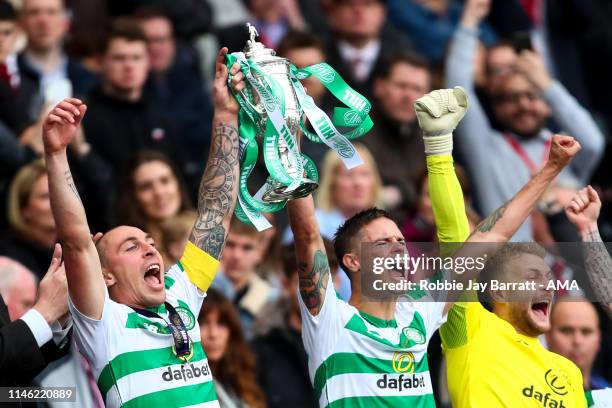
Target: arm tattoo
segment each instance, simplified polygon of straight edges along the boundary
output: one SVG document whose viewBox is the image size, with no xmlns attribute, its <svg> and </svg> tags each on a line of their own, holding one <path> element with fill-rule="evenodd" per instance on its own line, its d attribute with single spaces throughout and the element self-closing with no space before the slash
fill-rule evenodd
<svg viewBox="0 0 612 408">
<path fill-rule="evenodd" d="M 226 216 L 230 214 L 237 188 L 237 178 L 234 173 L 238 164 L 238 132 L 234 127 L 224 124 L 220 124 L 215 127 L 210 154 L 199 189 L 198 198 L 198 217 L 190 236 L 190 241 L 213 257 L 218 258 L 224 245 L 226 233 L 223 223 Z"/>
<path fill-rule="evenodd" d="M 478 231 L 484 233 L 491 231 L 498 221 L 502 218 L 507 207 L 511 201 L 509 201 L 497 209 L 486 218 L 478 224 L 474 232 Z"/>
<path fill-rule="evenodd" d="M 585 262 L 587 274 L 596 298 L 602 305 L 608 316 L 612 317 L 612 260 L 597 230 L 593 231 L 589 231 L 583 240 L 586 244 L 585 257 Z"/>
<path fill-rule="evenodd" d="M 308 263 L 302 261 L 298 265 L 300 293 L 304 303 L 311 313 L 315 314 L 320 311 L 327 288 L 329 272 L 329 267 L 327 258 L 323 251 L 317 250 L 314 255 L 312 270 L 308 271 Z"/>
<path fill-rule="evenodd" d="M 70 170 L 66 170 L 65 173 L 65 179 L 70 189 L 78 199 L 81 203 L 81 200 L 78 191 L 74 182 L 73 177 Z"/>
</svg>

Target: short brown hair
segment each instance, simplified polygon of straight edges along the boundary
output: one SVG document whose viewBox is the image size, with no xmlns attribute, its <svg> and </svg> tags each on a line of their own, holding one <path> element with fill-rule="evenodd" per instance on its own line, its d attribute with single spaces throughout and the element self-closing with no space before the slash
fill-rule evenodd
<svg viewBox="0 0 612 408">
<path fill-rule="evenodd" d="M 325 56 L 325 49 L 323 43 L 317 35 L 311 33 L 300 31 L 289 31 L 283 38 L 277 47 L 277 53 L 279 56 L 283 56 L 291 50 L 309 48 L 315 48 L 321 51 Z"/>
<path fill-rule="evenodd" d="M 431 67 L 425 58 L 414 52 L 408 52 L 404 51 L 404 52 L 395 53 L 384 56 L 382 62 L 377 64 L 374 73 L 374 79 L 388 79 L 396 65 L 401 63 L 427 71 L 431 75 Z"/>
<path fill-rule="evenodd" d="M 479 280 L 482 282 L 490 282 L 493 280 L 499 280 L 505 276 L 505 268 L 509 261 L 520 255 L 526 254 L 530 254 L 544 259 L 546 255 L 546 250 L 541 246 L 534 242 L 522 242 L 518 243 L 510 243 L 504 244 L 502 248 L 493 255 L 489 257 L 484 268 L 480 274 Z M 480 291 L 478 295 L 480 302 L 488 306 L 492 306 L 492 299 L 489 292 Z"/>
<path fill-rule="evenodd" d="M 102 51 L 106 53 L 112 41 L 116 39 L 123 39 L 129 42 L 142 42 L 146 44 L 146 38 L 138 23 L 135 19 L 127 17 L 120 17 L 112 22 L 112 24 L 104 43 Z"/>
<path fill-rule="evenodd" d="M 336 257 L 338 263 L 346 272 L 350 279 L 350 274 L 343 262 L 343 258 L 345 254 L 350 253 L 353 247 L 353 239 L 360 233 L 363 228 L 375 220 L 381 218 L 387 218 L 392 220 L 391 215 L 384 210 L 375 207 L 361 211 L 350 218 L 340 227 L 339 227 L 335 235 L 333 244 Z"/>
<path fill-rule="evenodd" d="M 247 236 L 256 238 L 259 234 L 259 232 L 253 225 L 249 225 L 242 222 L 236 217 L 232 217 L 230 224 L 229 233 L 235 234 L 243 236 Z"/>
</svg>

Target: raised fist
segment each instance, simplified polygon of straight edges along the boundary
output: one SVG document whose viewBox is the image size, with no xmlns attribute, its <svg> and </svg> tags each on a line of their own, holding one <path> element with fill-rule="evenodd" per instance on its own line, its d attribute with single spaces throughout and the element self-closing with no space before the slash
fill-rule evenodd
<svg viewBox="0 0 612 408">
<path fill-rule="evenodd" d="M 596 226 L 601 207 L 601 202 L 596 191 L 590 185 L 576 193 L 567 206 L 565 211 L 568 218 L 576 227 L 579 232 L 582 233 L 586 232 L 591 226 Z"/>
<path fill-rule="evenodd" d="M 75 136 L 86 111 L 86 105 L 78 99 L 72 98 L 67 98 L 55 106 L 47 116 L 43 123 L 43 139 L 45 154 L 51 154 L 63 150 L 71 143 Z"/>
<path fill-rule="evenodd" d="M 549 157 L 546 165 L 552 166 L 559 171 L 563 169 L 580 150 L 581 148 L 580 144 L 571 136 L 555 134 L 553 137 Z"/>
<path fill-rule="evenodd" d="M 236 119 L 240 108 L 239 104 L 232 95 L 228 85 L 228 75 L 232 74 L 231 85 L 235 92 L 239 92 L 244 89 L 246 83 L 244 75 L 240 70 L 240 64 L 235 62 L 229 71 L 225 64 L 225 61 L 228 50 L 225 46 L 219 52 L 216 59 L 216 66 L 215 77 L 213 83 L 213 91 L 212 95 L 214 111 L 215 115 L 227 116 L 231 119 Z"/>
<path fill-rule="evenodd" d="M 444 89 L 432 91 L 417 100 L 414 105 L 419 125 L 426 136 L 439 136 L 451 134 L 465 114 L 467 110 L 468 104 L 467 96 L 465 90 L 459 86 L 452 89 Z"/>
</svg>

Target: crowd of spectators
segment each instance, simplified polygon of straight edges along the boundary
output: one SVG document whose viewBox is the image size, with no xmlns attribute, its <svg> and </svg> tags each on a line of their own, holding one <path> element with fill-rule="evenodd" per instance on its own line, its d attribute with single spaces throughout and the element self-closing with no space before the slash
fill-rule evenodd
<svg viewBox="0 0 612 408">
<path fill-rule="evenodd" d="M 94 234 L 121 224 L 137 226 L 152 235 L 168 266 L 180 257 L 195 217 L 194 202 L 210 145 L 212 111 L 210 88 L 215 47 L 228 45 L 230 52 L 241 51 L 248 37 L 245 22 L 254 23 L 262 41 L 300 68 L 326 61 L 356 90 L 372 101 L 374 127 L 356 146 L 365 163 L 348 171 L 337 156 L 324 146 L 304 140 L 302 150 L 316 162 L 321 176 L 315 198 L 322 235 L 329 242 L 345 219 L 374 205 L 390 211 L 409 242 L 435 241 L 435 224 L 428 195 L 424 148 L 412 103 L 434 88 L 460 86 L 467 90 L 470 107 L 455 135 L 456 170 L 462 185 L 472 226 L 513 196 L 547 158 L 552 133 L 570 133 L 583 147 L 514 238 L 518 241 L 537 241 L 546 245 L 556 266 L 561 262 L 554 242 L 579 240 L 561 232 L 568 223 L 562 210 L 577 190 L 590 183 L 600 192 L 603 204 L 600 227 L 604 241 L 612 240 L 612 180 L 609 167 L 612 151 L 607 137 L 612 129 L 612 105 L 609 95 L 612 61 L 612 8 L 605 0 L 227 0 L 0 0 L 0 292 L 9 314 L 0 309 L 1 326 L 20 318 L 52 289 L 45 275 L 54 256 L 56 237 L 42 152 L 41 120 L 53 105 L 71 95 L 87 103 L 87 115 L 69 151 L 70 164 Z M 297 267 L 285 213 L 267 215 L 275 227 L 262 233 L 234 219 L 229 230 L 219 272 L 198 319 L 222 407 L 316 407 L 300 335 L 301 325 L 297 293 Z M 602 388 L 612 381 L 612 326 L 597 307 L 586 301 L 579 307 L 556 306 L 552 315 L 552 329 L 545 339 L 551 349 L 573 360 L 583 372 L 586 388 Z M 85 360 L 75 350 L 58 352 L 67 345 L 46 339 L 44 347 L 55 350 L 45 363 L 64 355 L 33 380 L 37 384 L 52 384 L 60 378 L 86 388 L 79 406 L 96 407 L 102 403 Z M 310 78 L 303 83 L 319 107 L 329 113 L 339 103 L 316 79 Z M 441 383 L 440 341 L 431 341 L 432 372 L 438 404 L 449 403 Z M 348 279 L 334 258 L 329 260 L 336 291 L 344 300 L 351 296 Z M 263 158 L 252 177 L 253 189 L 266 179 Z M 44 365 L 39 355 L 24 374 L 40 372 Z M 0 364 L 9 351 L 1 348 Z"/>
</svg>

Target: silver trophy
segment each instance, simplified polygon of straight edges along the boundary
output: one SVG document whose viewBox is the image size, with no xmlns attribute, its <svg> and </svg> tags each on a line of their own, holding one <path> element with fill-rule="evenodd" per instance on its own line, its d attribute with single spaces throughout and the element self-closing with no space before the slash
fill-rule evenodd
<svg viewBox="0 0 612 408">
<path fill-rule="evenodd" d="M 256 28 L 247 22 L 250 37 L 243 51 L 247 59 L 251 59 L 258 64 L 262 71 L 271 76 L 281 87 L 284 93 L 285 107 L 284 120 L 293 137 L 296 137 L 296 143 L 299 149 L 299 132 L 302 112 L 299 107 L 296 95 L 289 78 L 290 68 L 289 60 L 276 56 L 274 50 L 267 48 L 261 43 L 255 40 L 258 35 Z M 318 187 L 318 183 L 307 179 L 304 173 L 300 186 L 290 192 L 286 192 L 286 186 L 269 176 L 267 183 L 268 187 L 262 197 L 263 201 L 273 203 L 304 197 L 308 195 Z M 289 159 L 289 148 L 284 139 L 280 137 L 278 145 L 279 158 L 288 175 L 295 179 L 298 170 Z M 266 120 L 266 112 L 256 91 L 253 91 L 253 103 L 252 105 L 245 96 L 244 100 L 251 104 L 253 108 Z"/>
</svg>

